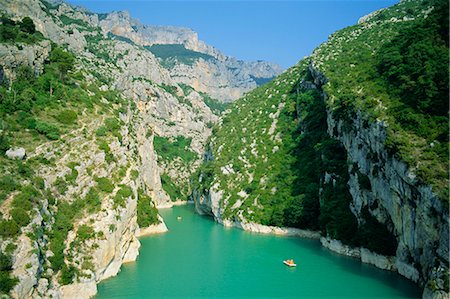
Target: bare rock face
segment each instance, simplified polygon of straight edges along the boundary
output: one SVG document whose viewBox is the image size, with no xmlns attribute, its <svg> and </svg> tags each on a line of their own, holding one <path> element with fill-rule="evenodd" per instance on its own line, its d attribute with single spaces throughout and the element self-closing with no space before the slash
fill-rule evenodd
<svg viewBox="0 0 450 299">
<path fill-rule="evenodd" d="M 19 47 L 15 45 L 0 44 L 0 66 L 3 70 L 3 75 L 0 81 L 5 81 L 5 76 L 7 80 L 13 81 L 15 78 L 15 73 L 20 66 L 30 67 L 34 72 L 36 76 L 42 73 L 44 67 L 44 63 L 48 56 L 51 49 L 50 42 L 45 40 L 33 45 L 28 45 L 24 44 Z"/>
<path fill-rule="evenodd" d="M 12 148 L 8 150 L 7 149 L 6 153 L 5 153 L 8 158 L 13 159 L 21 160 L 25 158 L 26 153 L 24 148 Z"/>
</svg>

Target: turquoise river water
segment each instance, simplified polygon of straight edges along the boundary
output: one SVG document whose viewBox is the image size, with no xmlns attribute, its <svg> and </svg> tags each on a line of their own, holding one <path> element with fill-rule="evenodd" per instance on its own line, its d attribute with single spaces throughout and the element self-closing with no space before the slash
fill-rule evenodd
<svg viewBox="0 0 450 299">
<path fill-rule="evenodd" d="M 226 228 L 216 223 L 212 219 L 195 214 L 192 204 L 159 211 L 170 230 L 165 234 L 149 236 L 141 239 L 140 254 L 136 262 L 123 265 L 118 276 L 104 281 L 98 285 L 98 299 L 103 298 L 420 298 L 421 294 L 417 286 L 395 273 L 380 270 L 351 258 L 335 254 L 322 247 L 317 240 L 311 240 L 250 233 L 234 228 Z M 294 268 L 287 268 L 281 261 L 292 257 L 298 266 Z M 177 216 L 181 216 L 182 220 L 177 220 Z"/>
</svg>

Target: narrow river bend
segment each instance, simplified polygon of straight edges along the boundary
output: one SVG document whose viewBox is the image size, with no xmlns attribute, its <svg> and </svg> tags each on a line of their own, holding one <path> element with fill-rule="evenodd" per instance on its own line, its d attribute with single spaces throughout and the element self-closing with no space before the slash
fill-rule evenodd
<svg viewBox="0 0 450 299">
<path fill-rule="evenodd" d="M 335 254 L 322 247 L 317 240 L 312 240 L 256 234 L 233 228 L 226 228 L 216 223 L 212 219 L 195 214 L 192 204 L 159 211 L 169 228 L 169 233 L 141 238 L 140 254 L 136 262 L 124 265 L 117 277 L 111 278 L 99 284 L 97 298 L 330 298 L 417 298 L 422 297 L 419 288 L 409 281 L 395 273 L 380 270 L 351 258 Z M 288 268 L 281 261 L 292 257 L 299 265 L 295 268 Z M 176 220 L 179 215 L 182 219 Z"/>
</svg>

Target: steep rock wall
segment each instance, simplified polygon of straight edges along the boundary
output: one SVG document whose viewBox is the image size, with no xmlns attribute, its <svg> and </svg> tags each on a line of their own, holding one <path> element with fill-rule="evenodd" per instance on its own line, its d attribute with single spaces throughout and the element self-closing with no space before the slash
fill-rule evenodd
<svg viewBox="0 0 450 299">
<path fill-rule="evenodd" d="M 350 179 L 348 184 L 353 200 L 350 208 L 360 223 L 364 221 L 362 215 L 362 209 L 367 207 L 371 215 L 388 227 L 398 240 L 395 267 L 400 274 L 414 281 L 426 285 L 437 277 L 441 288 L 443 288 L 442 280 L 447 279 L 443 274 L 444 269 L 448 270 L 449 236 L 448 210 L 430 187 L 420 182 L 404 162 L 399 160 L 394 154 L 389 152 L 385 145 L 387 124 L 379 121 L 371 122 L 365 119 L 362 112 L 358 111 L 350 123 L 334 118 L 332 112 L 328 110 L 327 115 L 328 131 L 329 135 L 341 141 L 347 152 L 348 159 L 353 164 L 349 166 Z M 370 182 L 370 190 L 360 184 L 358 176 L 366 175 Z M 315 81 L 322 81 L 324 76 L 315 68 L 311 67 Z"/>
</svg>

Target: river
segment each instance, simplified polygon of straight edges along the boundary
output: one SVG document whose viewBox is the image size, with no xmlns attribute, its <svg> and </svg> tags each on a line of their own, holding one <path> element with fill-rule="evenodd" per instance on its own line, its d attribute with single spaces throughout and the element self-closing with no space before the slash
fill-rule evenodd
<svg viewBox="0 0 450 299">
<path fill-rule="evenodd" d="M 168 233 L 141 238 L 140 254 L 136 262 L 123 265 L 117 277 L 108 279 L 98 285 L 98 299 L 105 298 L 421 298 L 421 292 L 417 286 L 399 275 L 364 264 L 355 259 L 335 254 L 322 247 L 318 240 L 313 240 L 257 234 L 243 231 L 235 228 L 226 228 L 216 223 L 212 219 L 195 214 L 192 204 L 159 211 L 169 228 Z M 298 266 L 294 268 L 286 267 L 281 261 L 289 258 L 294 259 Z"/>
</svg>

